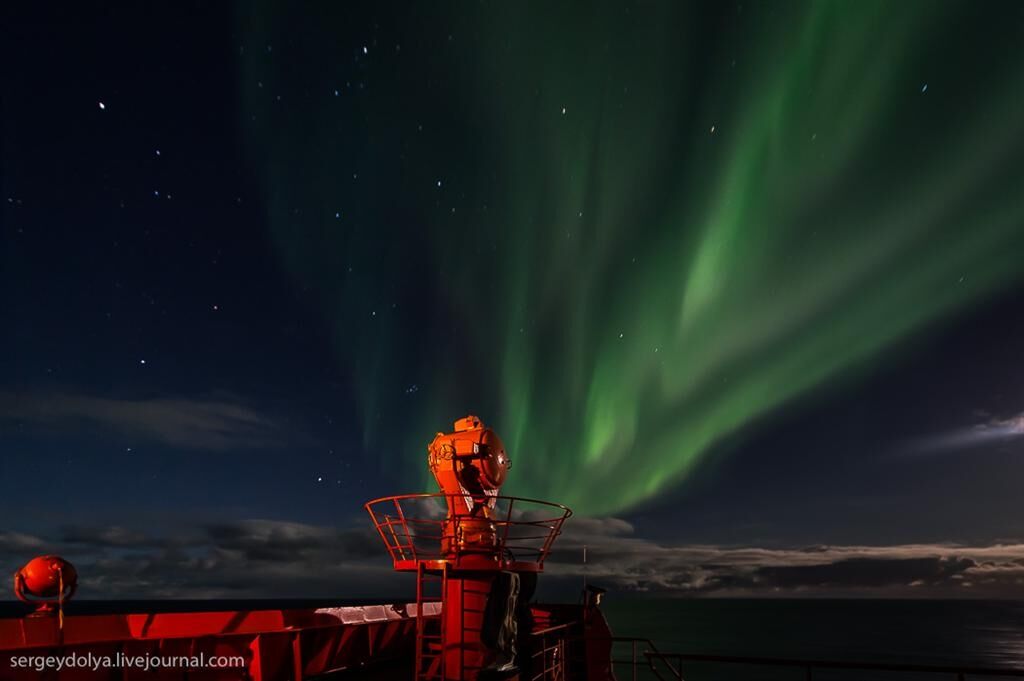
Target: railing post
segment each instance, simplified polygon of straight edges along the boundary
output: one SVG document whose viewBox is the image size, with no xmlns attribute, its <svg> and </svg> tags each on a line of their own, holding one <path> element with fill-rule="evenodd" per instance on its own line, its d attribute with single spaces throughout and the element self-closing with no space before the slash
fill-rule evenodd
<svg viewBox="0 0 1024 681">
<path fill-rule="evenodd" d="M 292 637 L 291 645 L 292 651 L 293 677 L 295 681 L 301 681 L 304 677 L 304 667 L 302 655 L 301 640 L 301 631 L 295 631 Z"/>
<path fill-rule="evenodd" d="M 637 641 L 634 639 L 632 642 L 632 681 L 637 681 L 638 676 Z"/>
<path fill-rule="evenodd" d="M 813 677 L 812 668 L 812 666 L 808 665 L 805 669 L 805 681 L 812 681 Z"/>
</svg>

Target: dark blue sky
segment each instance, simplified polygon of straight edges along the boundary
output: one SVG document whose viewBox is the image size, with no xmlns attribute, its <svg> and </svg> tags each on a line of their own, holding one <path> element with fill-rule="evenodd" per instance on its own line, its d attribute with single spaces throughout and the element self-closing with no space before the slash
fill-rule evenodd
<svg viewBox="0 0 1024 681">
<path fill-rule="evenodd" d="M 45 548 L 123 578 L 122 586 L 85 582 L 90 595 L 274 594 L 284 588 L 266 562 L 342 566 L 307 588 L 287 586 L 288 595 L 325 593 L 353 577 L 369 593 L 376 583 L 363 566 L 388 566 L 365 533 L 361 505 L 366 499 L 426 487 L 424 445 L 465 411 L 476 411 L 509 441 L 537 406 L 520 413 L 499 385 L 519 359 L 491 332 L 519 324 L 491 288 L 543 255 L 565 225 L 555 220 L 530 248 L 493 226 L 505 175 L 531 166 L 475 151 L 519 129 L 483 122 L 479 91 L 463 80 L 487 50 L 490 22 L 452 5 L 410 16 L 399 6 L 302 13 L 194 3 L 4 10 L 0 235 L 0 562 L 11 569 Z M 949 575 L 986 565 L 985 551 L 1024 540 L 1018 487 L 1024 468 L 1024 365 L 1023 264 L 832 375 L 743 420 L 703 450 L 697 464 L 648 497 L 625 504 L 567 539 L 649 561 L 688 584 L 689 553 L 668 567 L 651 558 L 663 547 L 768 547 L 783 566 L 807 546 L 897 547 L 867 560 L 970 560 L 920 576 L 939 594 L 957 590 Z M 951 55 L 936 49 L 922 28 L 908 61 L 930 62 L 933 80 L 965 88 L 977 79 L 956 57 L 984 38 L 1009 54 L 1021 35 L 962 8 L 966 37 Z M 539 318 L 527 333 L 537 348 L 533 385 L 554 400 L 574 394 L 553 384 L 573 359 L 542 348 L 571 333 L 568 314 L 543 307 L 601 306 L 603 300 L 530 298 Z M 742 61 L 758 60 L 758 34 L 737 11 L 695 6 L 686 21 L 709 28 Z M 643 286 L 622 285 L 615 267 L 594 272 L 584 261 L 561 275 L 562 291 L 575 291 L 572 272 L 609 294 L 608 307 L 643 308 Z M 548 469 L 572 470 L 555 456 L 512 451 L 523 489 Z M 574 451 L 587 443 L 582 406 L 579 421 L 545 422 L 539 433 Z M 902 255 L 898 268 L 879 272 L 897 287 L 940 259 L 927 251 Z M 905 589 L 913 579 L 896 570 L 892 582 L 812 582 L 811 589 Z M 698 102 L 719 88 L 709 75 L 663 95 Z M 603 164 L 634 164 L 629 147 L 604 130 Z M 569 181 L 543 197 L 515 193 L 516 203 L 557 204 L 576 184 Z M 723 60 L 709 38 L 690 47 L 688 68 L 699 73 L 701 56 Z M 664 227 L 627 227 L 622 239 L 661 244 Z M 644 65 L 666 53 L 622 67 L 642 87 L 661 87 Z M 379 311 L 397 310 L 386 340 L 364 330 Z M 989 561 L 1010 575 L 1024 563 L 1024 550 L 1010 549 Z M 1012 218 L 994 249 L 1021 247 L 1023 226 Z M 544 83 L 547 68 L 523 56 L 521 78 Z M 941 224 L 930 239 L 952 243 L 971 233 Z M 993 184 L 997 204 L 1013 215 L 1021 199 Z M 527 136 L 510 142 L 528 156 L 546 140 Z M 741 109 L 755 96 L 742 91 L 715 99 Z M 973 217 L 996 220 L 980 189 Z M 473 215 L 447 232 L 437 215 Z M 481 240 L 472 256 L 453 247 L 469 235 Z M 959 147 L 936 123 L 934 146 Z M 580 354 L 598 366 L 603 356 L 596 341 Z M 964 88 L 954 96 L 968 111 L 976 94 Z M 610 560 L 606 579 L 618 579 L 628 568 Z M 535 170 L 541 177 L 552 158 L 538 151 Z M 1010 159 L 1021 150 L 1020 140 L 1001 143 Z M 949 164 L 985 164 L 948 152 Z M 834 197 L 835 214 L 852 200 L 855 194 Z M 854 239 L 836 219 L 835 240 Z M 721 579 L 721 590 L 757 589 Z M 271 560 L 254 548 L 283 546 Z M 988 594 L 1018 589 L 992 581 Z M 586 489 L 586 494 L 617 496 L 616 489 Z M 764 32 L 777 31 L 767 4 Z M 866 154 L 884 167 L 885 148 Z M 573 133 L 586 145 L 592 141 L 585 126 Z M 858 158 L 844 172 L 874 165 Z M 896 102 L 887 116 L 903 120 Z M 646 457 L 640 438 L 632 456 Z M 494 304 L 477 308 L 477 293 Z M 1017 18 L 1017 8 L 992 9 Z"/>
</svg>

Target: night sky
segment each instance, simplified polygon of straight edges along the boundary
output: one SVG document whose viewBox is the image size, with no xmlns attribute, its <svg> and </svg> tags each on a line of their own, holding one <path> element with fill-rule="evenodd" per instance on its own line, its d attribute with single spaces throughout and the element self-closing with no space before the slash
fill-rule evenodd
<svg viewBox="0 0 1024 681">
<path fill-rule="evenodd" d="M 583 543 L 590 547 L 589 576 L 619 588 L 687 595 L 1024 595 L 1024 4 L 860 1 L 803 3 L 254 3 L 82 4 L 2 11 L 0 234 L 0 573 L 7 574 L 39 552 L 60 552 L 79 566 L 82 597 L 364 595 L 400 590 L 361 506 L 385 494 L 435 490 L 426 470 L 425 444 L 459 417 L 477 413 L 504 438 L 514 463 L 504 493 L 563 502 L 577 511 L 551 567 L 553 581 L 575 579 Z"/>
</svg>

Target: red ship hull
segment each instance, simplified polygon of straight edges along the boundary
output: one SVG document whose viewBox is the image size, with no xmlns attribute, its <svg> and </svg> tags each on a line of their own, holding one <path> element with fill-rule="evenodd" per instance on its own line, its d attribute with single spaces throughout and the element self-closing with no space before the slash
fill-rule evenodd
<svg viewBox="0 0 1024 681">
<path fill-rule="evenodd" d="M 333 678 L 410 679 L 413 674 L 416 634 L 416 603 L 305 609 L 281 609 L 85 615 L 66 615 L 61 629 L 57 616 L 0 619 L 0 679 L 15 681 L 49 679 L 61 681 L 107 679 L 188 679 L 205 680 L 248 679 L 259 681 L 283 679 L 297 680 L 329 675 Z M 555 649 L 546 639 L 562 641 L 567 633 L 582 635 L 579 605 L 532 607 L 540 662 L 544 662 L 544 649 Z M 441 603 L 425 603 L 424 614 L 429 618 L 441 616 Z M 143 666 L 145 660 L 174 661 L 173 666 L 146 670 Z M 78 659 L 77 666 L 66 666 L 71 655 Z M 63 669 L 54 668 L 58 659 L 65 660 Z M 189 662 L 203 662 L 202 667 L 189 667 Z M 220 668 L 210 667 L 211 663 L 228 665 Z"/>
</svg>

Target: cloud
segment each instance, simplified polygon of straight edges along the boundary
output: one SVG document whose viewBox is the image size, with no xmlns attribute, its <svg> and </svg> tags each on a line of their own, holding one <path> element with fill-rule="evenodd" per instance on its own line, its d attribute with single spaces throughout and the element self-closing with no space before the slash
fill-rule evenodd
<svg viewBox="0 0 1024 681">
<path fill-rule="evenodd" d="M 30 535 L 13 532 L 4 531 L 0 531 L 0 554 L 7 553 L 41 551 L 45 549 L 46 543 L 43 539 Z"/>
<path fill-rule="evenodd" d="M 212 450 L 268 446 L 279 443 L 280 437 L 276 423 L 252 408 L 226 398 L 189 399 L 183 398 L 121 399 L 60 392 L 49 394 L 0 392 L 0 421 L 19 421 L 55 428 L 66 428 L 69 423 L 85 424 L 180 448 Z"/>
<path fill-rule="evenodd" d="M 327 560 L 347 561 L 377 557 L 386 558 L 386 553 L 378 534 L 369 524 L 342 529 L 289 522 L 262 520 L 245 520 L 240 522 L 209 525 L 205 528 L 208 536 L 222 549 L 238 552 L 249 560 L 287 562 L 296 560 L 311 563 Z"/>
<path fill-rule="evenodd" d="M 119 526 L 97 527 L 77 525 L 73 525 L 62 528 L 61 544 L 82 544 L 95 547 L 145 547 L 154 545 L 152 538 L 141 532 L 132 530 Z"/>
<path fill-rule="evenodd" d="M 985 546 L 969 546 L 950 544 L 910 544 L 890 546 L 819 546 L 776 548 L 705 545 L 673 546 L 637 537 L 609 519 L 579 523 L 573 518 L 554 550 L 548 572 L 568 580 L 582 579 L 584 572 L 591 581 L 623 590 L 693 596 L 825 595 L 936 596 L 965 595 L 965 589 L 973 588 L 971 595 L 1004 596 L 1024 596 L 1024 544 L 1016 543 Z M 582 565 L 582 546 L 587 545 L 587 566 Z"/>
<path fill-rule="evenodd" d="M 928 454 L 941 453 L 988 445 L 1000 444 L 1024 438 L 1024 414 L 1002 419 L 989 416 L 981 411 L 978 415 L 987 417 L 987 421 L 964 428 L 917 440 L 906 447 L 906 454 Z"/>
<path fill-rule="evenodd" d="M 400 596 L 413 587 L 403 575 L 394 575 L 386 552 L 373 527 L 361 525 L 339 528 L 273 520 L 253 519 L 191 526 L 165 536 L 119 526 L 67 526 L 58 531 L 56 541 L 10 533 L 0 533 L 0 573 L 11 573 L 34 556 L 43 553 L 58 553 L 75 564 L 80 580 L 79 598 L 267 598 L 312 597 L 339 599 L 381 596 Z"/>
<path fill-rule="evenodd" d="M 589 581 L 614 590 L 684 597 L 731 596 L 937 596 L 1024 597 L 1024 543 L 975 546 L 944 544 L 910 544 L 891 546 L 817 546 L 776 548 L 706 545 L 670 545 L 639 537 L 630 523 L 618 518 L 572 518 L 556 543 L 541 582 L 542 595 L 555 599 L 573 598 L 585 573 Z M 204 522 L 164 534 L 117 526 L 71 526 L 60 529 L 53 539 L 0 531 L 0 573 L 9 573 L 38 553 L 58 553 L 73 561 L 80 575 L 80 598 L 398 598 L 410 595 L 415 585 L 410 575 L 394 573 L 379 536 L 367 523 L 338 527 L 263 519 Z M 587 546 L 587 565 L 582 564 L 582 547 Z"/>
</svg>

